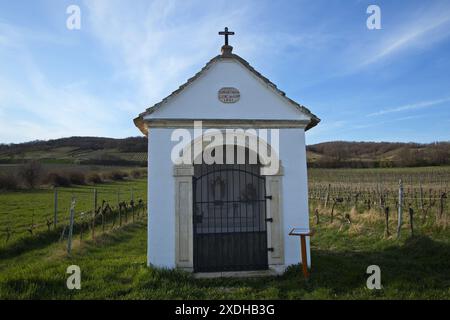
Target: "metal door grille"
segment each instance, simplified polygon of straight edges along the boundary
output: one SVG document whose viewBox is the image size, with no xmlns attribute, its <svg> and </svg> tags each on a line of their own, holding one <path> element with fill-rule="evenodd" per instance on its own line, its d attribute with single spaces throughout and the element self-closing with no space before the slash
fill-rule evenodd
<svg viewBox="0 0 450 320">
<path fill-rule="evenodd" d="M 239 165 L 203 165 L 195 165 L 193 182 L 194 228 L 194 272 L 201 272 L 253 270 L 268 269 L 267 252 L 265 178 L 260 175 L 260 166 L 247 164 Z"/>
</svg>

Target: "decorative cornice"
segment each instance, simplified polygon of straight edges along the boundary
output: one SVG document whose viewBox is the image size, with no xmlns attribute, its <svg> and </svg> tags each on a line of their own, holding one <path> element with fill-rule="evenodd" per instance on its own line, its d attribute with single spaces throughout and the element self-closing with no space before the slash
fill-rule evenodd
<svg viewBox="0 0 450 320">
<path fill-rule="evenodd" d="M 216 129 L 236 128 L 249 129 L 247 128 L 262 129 L 267 129 L 276 128 L 280 129 L 285 128 L 306 128 L 310 121 L 306 120 L 267 120 L 263 119 L 259 120 L 247 119 L 147 119 L 138 124 L 146 127 L 146 131 L 149 128 L 192 128 L 194 125 L 194 121 L 202 121 L 202 128 L 218 128 Z"/>
</svg>

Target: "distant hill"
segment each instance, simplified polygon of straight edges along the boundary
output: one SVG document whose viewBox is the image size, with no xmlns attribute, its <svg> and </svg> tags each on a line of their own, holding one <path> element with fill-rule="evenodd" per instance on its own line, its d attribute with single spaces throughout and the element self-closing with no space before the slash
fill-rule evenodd
<svg viewBox="0 0 450 320">
<path fill-rule="evenodd" d="M 0 144 L 0 163 L 18 163 L 33 159 L 39 160 L 43 162 L 54 163 L 97 164 L 106 165 L 145 165 L 147 158 L 147 137 L 134 137 L 119 139 L 96 137 L 71 137 L 45 141 L 35 141 L 17 144 Z M 312 167 L 327 168 L 338 168 L 342 167 L 357 168 L 390 167 L 450 165 L 450 142 L 443 142 L 427 144 L 410 143 L 370 142 L 356 142 L 334 141 L 307 146 L 308 165 Z"/>
<path fill-rule="evenodd" d="M 45 163 L 65 163 L 111 165 L 144 165 L 147 160 L 147 138 L 143 137 L 133 137 L 120 139 L 97 137 L 71 137 L 45 141 L 35 141 L 17 144 L 0 144 L 0 163 L 18 163 L 33 159 L 34 160 L 39 160 Z"/>
<path fill-rule="evenodd" d="M 436 166 L 441 165 L 450 165 L 450 142 L 439 142 L 427 144 L 411 143 L 369 142 L 355 142 L 335 141 L 316 144 L 307 146 L 308 163 L 310 167 L 333 168 L 340 168 L 344 167 L 355 168 L 398 167 Z"/>
</svg>

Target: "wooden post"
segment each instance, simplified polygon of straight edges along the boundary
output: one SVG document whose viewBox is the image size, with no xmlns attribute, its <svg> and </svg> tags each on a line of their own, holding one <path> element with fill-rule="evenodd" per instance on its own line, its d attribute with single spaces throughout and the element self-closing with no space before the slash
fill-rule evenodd
<svg viewBox="0 0 450 320">
<path fill-rule="evenodd" d="M 332 224 L 334 220 L 334 210 L 336 203 L 336 201 L 334 201 L 332 207 L 330 217 L 331 218 L 330 221 Z"/>
<path fill-rule="evenodd" d="M 422 182 L 420 178 L 419 183 L 419 191 L 420 195 L 419 202 L 420 209 L 423 219 L 424 217 L 424 210 L 423 195 L 423 191 Z"/>
<path fill-rule="evenodd" d="M 319 223 L 319 212 L 318 208 L 316 208 L 314 213 L 315 217 L 315 222 L 317 226 Z"/>
<path fill-rule="evenodd" d="M 81 212 L 80 215 L 80 222 L 81 220 L 80 225 L 80 244 L 81 244 L 83 236 L 83 232 L 84 220 L 84 212 Z"/>
<path fill-rule="evenodd" d="M 56 229 L 57 225 L 57 221 L 58 203 L 58 191 L 56 186 L 54 189 L 54 217 L 53 221 L 54 225 L 54 229 Z"/>
<path fill-rule="evenodd" d="M 409 214 L 410 222 L 410 226 L 411 238 L 414 234 L 413 223 L 413 216 L 414 212 L 412 208 L 410 206 L 409 209 Z"/>
<path fill-rule="evenodd" d="M 94 206 L 92 214 L 92 239 L 95 240 L 95 224 L 97 209 L 97 196 L 98 198 L 97 190 L 98 189 L 94 188 L 94 193 L 93 206 Z"/>
<path fill-rule="evenodd" d="M 300 246 L 301 246 L 300 250 L 302 265 L 302 271 L 305 279 L 306 281 L 309 277 L 307 258 L 306 243 L 306 237 L 308 236 L 312 236 L 315 232 L 299 228 L 293 228 L 289 233 L 290 236 L 299 236 L 300 238 Z"/>
<path fill-rule="evenodd" d="M 400 236 L 402 223 L 403 221 L 402 213 L 403 205 L 403 184 L 401 178 L 399 181 L 399 189 L 398 208 L 398 217 L 397 234 L 397 238 L 401 237 Z"/>
<path fill-rule="evenodd" d="M 383 214 L 384 210 L 384 202 L 383 195 L 381 189 L 379 181 L 377 184 L 377 189 L 379 204 L 380 213 Z"/>
<path fill-rule="evenodd" d="M 389 209 L 390 211 L 389 207 L 385 207 L 384 211 L 385 213 L 385 236 L 388 237 L 390 236 L 389 227 Z"/>
<path fill-rule="evenodd" d="M 120 188 L 118 188 L 117 193 L 117 205 L 119 216 L 119 227 L 123 226 L 122 225 L 122 213 L 120 201 Z"/>
<path fill-rule="evenodd" d="M 94 188 L 94 212 L 96 212 L 98 203 L 98 200 L 97 202 L 98 198 L 97 190 L 98 189 Z"/>
<path fill-rule="evenodd" d="M 119 215 L 119 227 L 123 226 L 122 225 L 122 214 L 121 216 L 122 211 L 122 207 L 119 203 L 118 209 Z"/>
<path fill-rule="evenodd" d="M 134 190 L 132 186 L 131 189 L 131 197 L 130 204 L 132 212 L 132 218 L 133 224 L 135 220 L 134 205 Z"/>
<path fill-rule="evenodd" d="M 309 274 L 307 265 L 307 261 L 306 244 L 305 234 L 300 236 L 301 245 L 301 249 L 302 267 L 304 276 L 306 279 L 309 278 Z"/>
<path fill-rule="evenodd" d="M 326 195 L 325 199 L 324 208 L 327 208 L 328 200 L 329 200 L 329 196 L 331 185 L 332 184 L 328 184 L 328 189 L 327 187 Z"/>
<path fill-rule="evenodd" d="M 443 215 L 444 209 L 444 199 L 447 197 L 445 192 L 442 192 L 440 196 L 440 200 L 439 213 L 439 219 L 441 219 Z"/>
<path fill-rule="evenodd" d="M 333 202 L 331 213 L 331 223 L 333 223 L 334 217 L 334 209 L 337 203 L 341 203 L 343 202 L 343 198 L 335 198 Z"/>
<path fill-rule="evenodd" d="M 75 201 L 73 197 L 70 209 L 69 225 L 68 238 L 67 251 L 69 256 L 71 254 L 72 242 L 73 229 L 74 219 L 74 213 Z"/>
</svg>

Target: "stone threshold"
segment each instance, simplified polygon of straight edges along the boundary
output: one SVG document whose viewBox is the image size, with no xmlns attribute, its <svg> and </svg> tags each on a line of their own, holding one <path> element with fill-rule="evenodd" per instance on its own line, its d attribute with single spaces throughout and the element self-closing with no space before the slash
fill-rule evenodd
<svg viewBox="0 0 450 320">
<path fill-rule="evenodd" d="M 193 274 L 194 278 L 200 279 L 215 278 L 234 278 L 232 277 L 241 278 L 264 277 L 273 276 L 277 276 L 278 274 L 273 270 L 258 270 L 256 271 L 238 271 L 216 272 L 203 272 L 195 273 Z"/>
</svg>

